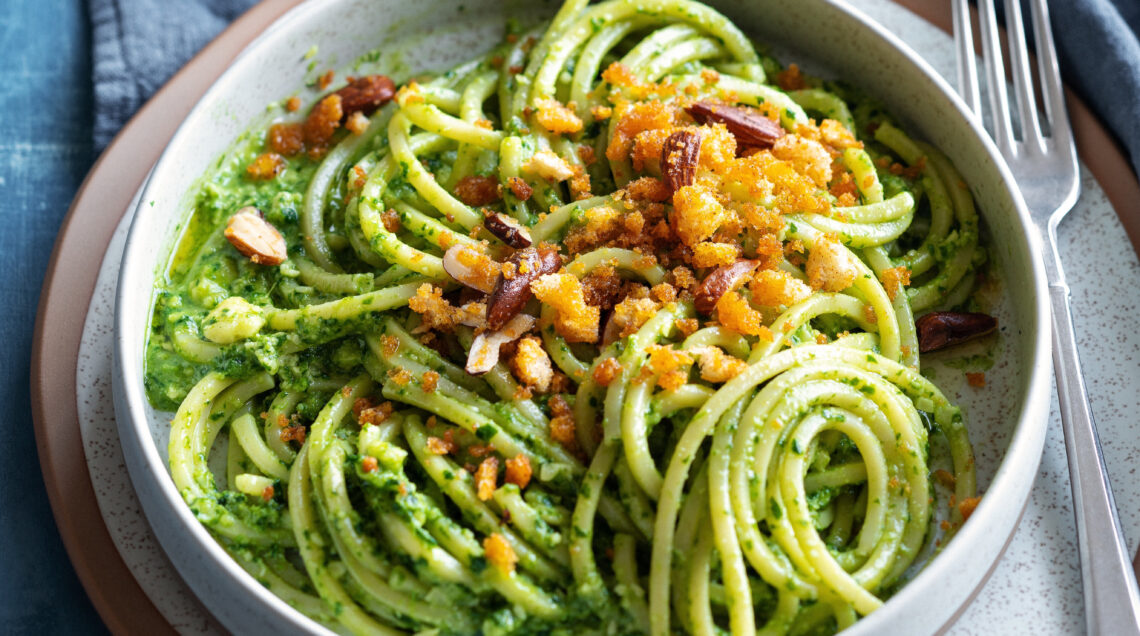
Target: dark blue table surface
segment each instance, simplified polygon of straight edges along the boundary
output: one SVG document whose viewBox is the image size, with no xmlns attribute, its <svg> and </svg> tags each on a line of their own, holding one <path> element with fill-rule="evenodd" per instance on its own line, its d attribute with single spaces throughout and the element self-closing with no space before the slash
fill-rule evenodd
<svg viewBox="0 0 1140 636">
<path fill-rule="evenodd" d="M 0 359 L 0 404 L 4 404 L 4 417 L 0 417 L 0 619 L 0 632 L 20 634 L 99 634 L 107 632 L 74 573 L 54 523 L 37 457 L 30 410 L 30 348 L 39 292 L 56 233 L 77 188 L 95 158 L 91 143 L 92 109 L 89 26 L 84 0 L 5 0 L 0 3 L 0 229 Z"/>
</svg>

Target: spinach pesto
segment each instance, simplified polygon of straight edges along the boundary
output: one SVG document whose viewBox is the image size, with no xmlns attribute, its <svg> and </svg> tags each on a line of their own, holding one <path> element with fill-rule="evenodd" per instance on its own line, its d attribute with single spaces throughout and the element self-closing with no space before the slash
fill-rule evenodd
<svg viewBox="0 0 1140 636">
<path fill-rule="evenodd" d="M 510 21 L 502 43 L 455 69 L 397 84 L 385 75 L 321 76 L 309 101 L 289 97 L 271 125 L 243 136 L 201 182 L 155 294 L 145 365 L 147 394 L 156 407 L 173 410 L 169 447 L 171 476 L 190 509 L 243 568 L 296 609 L 336 632 L 472 634 L 689 633 L 834 633 L 876 609 L 955 533 L 978 503 L 971 448 L 961 413 L 920 371 L 920 353 L 989 334 L 996 324 L 986 314 L 948 311 L 967 303 L 985 257 L 972 200 L 954 167 L 938 150 L 908 136 L 870 98 L 764 57 L 726 17 L 691 0 L 568 0 L 550 22 L 528 29 Z"/>
</svg>

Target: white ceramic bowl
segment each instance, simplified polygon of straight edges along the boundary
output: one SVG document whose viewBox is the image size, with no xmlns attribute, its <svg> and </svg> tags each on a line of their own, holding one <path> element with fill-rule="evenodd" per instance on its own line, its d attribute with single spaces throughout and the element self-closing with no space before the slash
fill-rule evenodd
<svg viewBox="0 0 1140 636">
<path fill-rule="evenodd" d="M 185 506 L 168 473 L 166 452 L 170 414 L 153 411 L 146 400 L 142 383 L 144 349 L 154 279 L 167 261 L 176 225 L 185 219 L 196 182 L 241 133 L 266 117 L 266 105 L 295 93 L 321 70 L 331 67 L 348 71 L 360 54 L 386 45 L 402 54 L 382 54 L 379 65 L 401 75 L 424 69 L 443 69 L 468 59 L 500 39 L 505 16 L 554 11 L 556 3 L 505 3 L 500 0 L 447 0 L 429 3 L 392 0 L 312 0 L 292 10 L 252 43 L 193 109 L 158 162 L 146 186 L 126 246 L 117 295 L 114 391 L 119 431 L 129 472 L 146 514 L 168 556 L 199 597 L 224 624 L 236 633 L 327 632 L 260 586 L 223 552 Z M 1033 483 L 1044 442 L 1049 400 L 1049 341 L 1043 277 L 1024 207 L 1010 174 L 983 130 L 970 120 L 950 87 L 902 42 L 849 7 L 822 0 L 713 2 L 748 33 L 787 52 L 787 59 L 860 86 L 875 95 L 917 135 L 943 150 L 954 161 L 972 190 L 990 232 L 989 249 L 1003 283 L 1004 299 L 995 310 L 1003 327 L 998 358 L 983 392 L 965 388 L 961 372 L 940 368 L 937 360 L 924 359 L 924 369 L 968 414 L 983 501 L 963 529 L 925 569 L 882 608 L 857 623 L 848 633 L 933 633 L 948 623 L 980 588 L 1014 531 Z M 314 71 L 303 55 L 317 44 Z"/>
</svg>

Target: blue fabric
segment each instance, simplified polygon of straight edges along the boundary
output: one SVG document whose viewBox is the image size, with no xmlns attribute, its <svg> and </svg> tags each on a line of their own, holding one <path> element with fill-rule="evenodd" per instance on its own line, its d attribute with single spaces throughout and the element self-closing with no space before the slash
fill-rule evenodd
<svg viewBox="0 0 1140 636">
<path fill-rule="evenodd" d="M 41 283 L 59 225 L 78 186 L 93 161 L 92 143 L 90 39 L 84 0 L 3 1 L 0 22 L 0 159 L 0 268 L 5 273 L 0 279 L 0 420 L 0 634 L 94 634 L 107 633 L 79 583 L 56 530 L 37 459 L 31 415 L 29 375 L 32 334 Z"/>
<path fill-rule="evenodd" d="M 1081 95 L 1093 111 L 1125 147 L 1135 171 L 1140 175 L 1140 38 L 1140 0 L 1051 0 L 1049 4 L 1054 34 L 1065 81 Z"/>
<path fill-rule="evenodd" d="M 91 0 L 89 5 L 93 39 L 95 115 L 93 134 L 96 148 L 103 149 L 133 113 L 203 46 L 232 20 L 254 4 L 254 0 Z"/>
</svg>

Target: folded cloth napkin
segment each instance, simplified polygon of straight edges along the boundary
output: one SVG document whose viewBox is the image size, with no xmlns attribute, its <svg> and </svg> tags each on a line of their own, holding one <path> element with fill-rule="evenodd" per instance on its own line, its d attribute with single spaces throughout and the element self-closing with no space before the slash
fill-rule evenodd
<svg viewBox="0 0 1140 636">
<path fill-rule="evenodd" d="M 234 18 L 253 4 L 252 0 L 89 0 L 93 37 L 95 112 L 94 135 L 96 147 L 101 151 L 132 114 L 196 52 Z M 1134 169 L 1140 172 L 1140 4 L 1136 0 L 1049 0 L 1064 77 L 1123 144 L 1130 155 Z"/>
<path fill-rule="evenodd" d="M 1078 93 L 1123 144 L 1130 157 L 1134 170 L 1140 175 L 1140 38 L 1140 3 L 1135 0 L 1049 0 L 1051 20 L 1065 82 Z"/>
<path fill-rule="evenodd" d="M 93 34 L 93 67 L 95 114 L 93 135 L 97 150 L 102 150 L 137 109 L 201 48 L 235 18 L 251 6 L 257 0 L 88 0 Z"/>
</svg>

